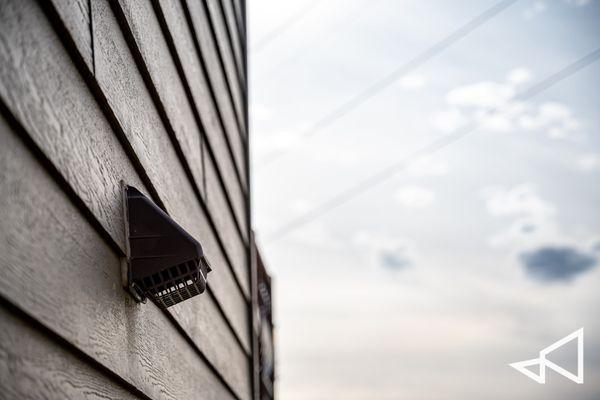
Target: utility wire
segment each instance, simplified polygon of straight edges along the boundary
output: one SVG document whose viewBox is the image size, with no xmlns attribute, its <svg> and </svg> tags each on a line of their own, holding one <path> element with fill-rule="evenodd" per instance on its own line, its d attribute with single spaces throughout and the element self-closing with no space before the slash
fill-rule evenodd
<svg viewBox="0 0 600 400">
<path fill-rule="evenodd" d="M 307 4 L 302 8 L 290 16 L 284 21 L 262 37 L 253 45 L 251 49 L 254 54 L 257 54 L 265 48 L 265 47 L 284 33 L 290 28 L 301 20 L 315 7 L 319 4 L 319 0 L 313 0 Z"/>
<path fill-rule="evenodd" d="M 392 164 L 386 168 L 363 180 L 357 184 L 341 192 L 304 214 L 291 220 L 276 230 L 268 238 L 271 242 L 283 237 L 292 231 L 316 219 L 326 213 L 346 203 L 354 198 L 389 179 L 399 172 L 405 169 L 412 162 L 434 153 L 456 142 L 474 131 L 481 126 L 481 122 L 484 118 L 502 111 L 502 107 L 500 106 L 489 110 L 484 114 L 482 119 L 471 123 L 431 142 L 427 145 L 417 150 L 398 162 Z M 507 101 L 525 101 L 567 78 L 587 66 L 597 61 L 600 57 L 600 48 L 597 49 L 539 82 L 528 89 L 514 96 Z"/>
<path fill-rule="evenodd" d="M 493 18 L 518 0 L 502 0 L 443 39 L 416 56 L 412 59 L 398 67 L 390 73 L 374 83 L 366 89 L 352 97 L 348 100 L 319 119 L 305 130 L 301 132 L 301 136 L 310 137 L 325 127 L 333 123 L 349 113 L 386 88 L 397 80 L 436 56 L 446 49 L 466 36 L 477 28 Z M 266 166 L 291 150 L 285 149 L 277 151 L 265 156 L 260 164 Z"/>
</svg>

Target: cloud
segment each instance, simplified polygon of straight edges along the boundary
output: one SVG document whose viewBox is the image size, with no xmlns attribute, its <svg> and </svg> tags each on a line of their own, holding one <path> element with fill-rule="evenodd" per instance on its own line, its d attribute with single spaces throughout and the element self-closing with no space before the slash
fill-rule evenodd
<svg viewBox="0 0 600 400">
<path fill-rule="evenodd" d="M 573 115 L 569 107 L 564 104 L 556 102 L 546 102 L 538 106 L 537 110 L 531 113 L 521 115 L 518 120 L 520 127 L 526 130 L 545 130 L 548 135 L 552 138 L 558 139 L 570 137 L 574 133 L 580 128 L 580 124 Z"/>
<path fill-rule="evenodd" d="M 447 93 L 446 98 L 447 103 L 452 106 L 472 107 L 483 108 L 495 108 L 504 105 L 514 95 L 514 91 L 511 86 L 494 82 L 486 81 L 478 83 L 459 87 L 452 90 Z"/>
<path fill-rule="evenodd" d="M 402 186 L 396 191 L 395 195 L 395 199 L 402 205 L 409 208 L 424 208 L 430 206 L 434 202 L 435 198 L 435 193 L 428 189 L 416 186 Z"/>
<path fill-rule="evenodd" d="M 486 200 L 486 207 L 489 213 L 494 216 L 503 216 L 524 215 L 530 217 L 545 217 L 555 214 L 555 207 L 541 198 L 532 184 L 524 183 L 508 189 L 496 187 L 497 188 L 487 188 L 483 190 L 483 195 Z"/>
<path fill-rule="evenodd" d="M 353 238 L 354 243 L 369 260 L 370 264 L 374 266 L 396 271 L 415 265 L 419 259 L 415 242 L 407 238 L 364 231 L 356 233 Z"/>
<path fill-rule="evenodd" d="M 524 10 L 523 15 L 525 19 L 532 19 L 541 13 L 545 12 L 548 8 L 548 3 L 542 0 L 536 0 Z M 583 7 L 588 5 L 592 3 L 592 0 L 562 0 L 565 4 L 576 7 Z M 556 4 L 550 1 L 550 5 L 554 6 Z"/>
<path fill-rule="evenodd" d="M 386 268 L 392 270 L 399 270 L 403 269 L 412 265 L 412 261 L 407 255 L 405 249 L 398 249 L 395 251 L 385 250 L 381 252 L 380 257 L 381 265 Z"/>
<path fill-rule="evenodd" d="M 511 217 L 515 218 L 509 228 L 493 236 L 490 240 L 490 245 L 512 245 L 517 252 L 519 260 L 530 277 L 541 282 L 568 281 L 591 268 L 597 263 L 592 244 L 590 251 L 583 251 L 571 244 L 555 245 L 550 245 L 546 243 L 564 243 L 569 240 L 560 232 L 559 225 L 556 220 L 556 208 L 540 196 L 533 185 L 525 183 L 510 188 L 494 187 L 483 189 L 482 194 L 486 201 L 486 208 L 490 215 L 497 217 Z"/>
<path fill-rule="evenodd" d="M 263 105 L 254 102 L 250 104 L 250 108 L 249 112 L 251 117 L 253 121 L 259 121 L 261 122 L 270 120 L 273 116 L 273 113 L 271 109 Z"/>
<path fill-rule="evenodd" d="M 564 246 L 545 246 L 532 251 L 521 253 L 520 259 L 530 277 L 541 282 L 555 282 L 560 281 L 567 282 L 572 280 L 578 275 L 590 269 L 596 265 L 597 259 L 593 256 L 574 247 Z"/>
<path fill-rule="evenodd" d="M 262 133 L 263 137 L 259 140 L 255 141 L 256 144 L 254 150 L 255 157 L 257 160 L 266 159 L 274 154 L 292 147 L 300 146 L 303 142 L 302 141 L 301 130 L 287 130 L 283 131 L 276 131 L 268 133 Z"/>
<path fill-rule="evenodd" d="M 545 11 L 546 11 L 547 7 L 546 3 L 544 1 L 540 0 L 536 0 L 524 11 L 524 15 L 525 19 L 531 19 L 533 18 L 537 15 Z"/>
<path fill-rule="evenodd" d="M 542 198 L 532 184 L 524 183 L 510 188 L 498 187 L 485 188 L 482 193 L 486 203 L 486 208 L 489 214 L 495 217 L 502 218 L 512 217 L 513 220 L 509 227 L 493 235 L 489 240 L 490 245 L 495 246 L 513 245 L 520 249 L 526 246 L 538 246 L 542 243 L 554 240 L 560 240 L 558 225 L 555 219 L 556 207 Z"/>
<path fill-rule="evenodd" d="M 445 133 L 449 133 L 456 130 L 466 123 L 466 119 L 461 112 L 461 111 L 455 108 L 452 108 L 447 110 L 441 111 L 434 114 L 431 120 L 431 124 L 437 129 Z"/>
<path fill-rule="evenodd" d="M 533 74 L 529 69 L 520 67 L 521 68 L 516 68 L 511 70 L 507 75 L 507 81 L 511 84 L 517 86 L 531 81 Z"/>
<path fill-rule="evenodd" d="M 399 84 L 402 88 L 412 90 L 420 89 L 424 87 L 427 83 L 427 79 L 424 75 L 418 74 L 411 74 L 403 77 L 399 80 Z"/>
<path fill-rule="evenodd" d="M 469 122 L 477 123 L 488 132 L 506 133 L 518 130 L 533 131 L 542 131 L 552 139 L 571 139 L 577 134 L 581 127 L 579 122 L 567 105 L 557 102 L 545 102 L 539 105 L 534 105 L 521 101 L 513 100 L 517 94 L 516 88 L 531 80 L 534 74 L 527 68 L 520 67 L 509 70 L 505 82 L 484 81 L 457 87 L 449 91 L 445 97 L 448 108 L 435 113 L 431 121 L 432 125 L 439 130 L 448 133 L 452 132 Z"/>
<path fill-rule="evenodd" d="M 600 168 L 600 156 L 596 154 L 584 154 L 577 159 L 575 163 L 575 168 L 583 172 L 588 172 L 593 171 Z"/>
<path fill-rule="evenodd" d="M 423 176 L 445 176 L 448 172 L 448 164 L 444 161 L 431 156 L 419 159 L 412 163 L 408 166 L 407 170 L 411 175 L 420 177 Z"/>
</svg>

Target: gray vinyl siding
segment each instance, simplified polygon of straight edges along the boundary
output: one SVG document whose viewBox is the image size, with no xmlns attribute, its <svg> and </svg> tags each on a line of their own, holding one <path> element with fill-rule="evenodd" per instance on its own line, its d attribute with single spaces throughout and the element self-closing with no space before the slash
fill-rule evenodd
<svg viewBox="0 0 600 400">
<path fill-rule="evenodd" d="M 0 5 L 0 200 L 2 204 L 0 248 L 0 384 L 7 398 L 53 398 L 250 399 L 252 395 L 252 352 L 250 301 L 250 237 L 248 147 L 246 120 L 245 32 L 238 2 L 208 4 L 201 0 L 1 0 Z M 139 188 L 202 244 L 212 267 L 207 292 L 163 311 L 150 302 L 138 305 L 121 287 L 120 268 L 125 251 L 121 181 Z"/>
</svg>

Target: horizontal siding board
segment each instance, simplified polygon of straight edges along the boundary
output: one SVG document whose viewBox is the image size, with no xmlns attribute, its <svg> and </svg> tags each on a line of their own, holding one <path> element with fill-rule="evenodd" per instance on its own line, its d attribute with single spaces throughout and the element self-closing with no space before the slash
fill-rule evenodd
<svg viewBox="0 0 600 400">
<path fill-rule="evenodd" d="M 0 48 L 0 96 L 25 127 L 36 144 L 47 151 L 47 155 L 62 174 L 76 188 L 82 200 L 114 239 L 116 243 L 124 243 L 122 220 L 123 213 L 118 182 L 123 179 L 143 189 L 143 183 L 130 163 L 123 148 L 100 111 L 96 102 L 74 65 L 68 61 L 67 55 L 42 14 L 32 1 L 3 1 L 0 16 L 0 37 L 3 44 Z M 108 163 L 105 155 L 110 155 L 111 159 Z"/>
<path fill-rule="evenodd" d="M 82 56 L 89 69 L 93 71 L 93 47 L 90 22 L 91 22 L 89 4 L 89 0 L 52 0 L 52 3 L 63 21 Z"/>
<path fill-rule="evenodd" d="M 245 21 L 244 10 L 243 11 L 244 5 L 244 0 L 232 0 L 233 5 L 234 7 L 236 19 L 241 30 L 244 34 L 245 35 L 247 34 Z"/>
<path fill-rule="evenodd" d="M 231 67 L 231 79 L 236 78 L 233 82 L 239 86 L 242 99 L 246 86 L 246 76 L 244 73 L 244 64 L 241 51 L 239 46 L 236 47 L 233 41 L 237 41 L 237 34 L 235 37 L 231 36 L 228 25 L 227 17 L 222 4 L 228 0 L 207 0 L 208 7 L 215 33 L 217 41 L 226 70 Z"/>
<path fill-rule="evenodd" d="M 239 118 L 243 118 L 244 103 L 245 81 L 242 75 L 243 69 L 241 63 L 237 63 L 227 35 L 224 17 L 218 0 L 204 0 L 207 7 L 208 17 L 211 22 L 213 30 L 225 72 L 234 101 L 234 104 Z"/>
<path fill-rule="evenodd" d="M 160 99 L 161 104 L 165 107 L 167 116 L 182 148 L 188 165 L 192 165 L 192 170 L 202 170 L 202 158 L 199 140 L 202 135 L 202 127 L 197 122 L 186 95 L 185 89 L 172 59 L 169 55 L 168 46 L 161 32 L 158 21 L 150 3 L 146 0 L 121 0 L 121 7 L 142 56 L 144 64 L 149 71 L 150 77 Z M 216 221 L 216 225 L 225 237 L 242 236 L 246 244 L 248 239 L 246 219 L 245 214 L 235 214 L 232 207 L 233 201 L 238 205 L 237 209 L 243 210 L 245 203 L 245 198 L 239 187 L 237 179 L 234 175 L 231 181 L 226 181 L 225 186 L 233 186 L 238 189 L 236 198 L 226 195 L 224 187 L 220 183 L 210 187 L 211 192 L 220 192 L 216 195 L 221 201 L 217 207 L 209 208 L 210 213 Z M 215 163 L 212 157 L 204 157 L 204 168 L 211 170 L 210 174 L 215 174 Z M 204 186 L 203 176 L 194 175 L 196 186 Z M 229 158 L 227 152 L 223 156 Z"/>
<path fill-rule="evenodd" d="M 120 257 L 97 233 L 61 189 L 41 167 L 0 117 L 0 163 L 0 200 L 2 204 L 2 231 L 7 239 L 0 241 L 0 266 L 3 278 L 0 282 L 0 295 L 59 336 L 149 397 L 156 399 L 231 399 L 232 395 L 199 355 L 179 333 L 166 314 L 151 303 L 143 305 L 136 304 L 120 285 Z"/>
<path fill-rule="evenodd" d="M 240 58 L 243 63 L 245 51 L 245 33 L 242 26 L 238 22 L 236 14 L 234 5 L 232 0 L 223 0 L 222 4 L 224 9 L 226 20 L 232 36 L 232 40 L 235 40 L 234 46 L 237 46 L 239 49 Z M 246 82 L 248 78 L 247 76 L 247 72 L 244 68 L 244 74 Z"/>
<path fill-rule="evenodd" d="M 236 67 L 242 87 L 242 92 L 245 92 L 245 86 L 247 79 L 244 67 L 244 59 L 240 39 L 240 35 L 235 20 L 234 12 L 230 3 L 229 0 L 218 0 L 220 1 L 209 0 L 209 7 L 213 7 L 218 8 L 216 14 L 220 15 L 219 23 L 221 34 L 219 35 L 228 41 L 228 46 L 226 46 L 233 55 Z"/>
<path fill-rule="evenodd" d="M 241 171 L 245 170 L 243 138 L 247 137 L 244 123 L 243 100 L 238 91 L 230 91 L 228 82 L 222 67 L 217 46 L 211 30 L 211 25 L 202 0 L 183 0 L 187 7 L 192 28 L 199 47 L 203 61 L 208 71 L 210 81 L 217 99 L 218 106 L 222 113 L 229 140 L 235 155 L 236 163 Z"/>
<path fill-rule="evenodd" d="M 3 18 L 0 30 L 1 41 L 10 45 L 0 47 L 1 74 L 0 85 L 0 96 L 25 127 L 37 146 L 41 148 L 98 222 L 122 252 L 124 245 L 120 181 L 124 180 L 146 192 L 142 182 L 89 91 L 38 8 L 27 2 L 16 1 L 12 3 L 3 3 Z M 201 226 L 201 235 L 196 228 L 193 233 L 202 241 L 216 267 L 223 256 L 206 220 L 195 219 Z M 238 288 L 227 293 L 239 306 L 230 317 L 245 320 L 247 309 Z M 232 331 L 205 327 L 215 337 L 224 337 L 222 345 L 242 351 L 240 347 L 230 347 Z M 232 381 L 245 374 L 245 362 L 237 362 L 224 371 Z M 209 279 L 221 280 L 228 268 L 215 268 Z M 198 347 L 207 354 L 216 354 L 202 348 L 202 342 L 196 339 Z M 194 302 L 186 302 L 189 312 L 194 312 Z M 214 326 L 224 327 L 225 321 L 215 321 Z M 221 365 L 224 360 L 212 359 L 213 365 Z M 220 316 L 217 312 L 211 311 L 212 315 Z M 239 385 L 243 388 L 244 382 L 240 380 Z"/>
<path fill-rule="evenodd" d="M 246 219 L 245 201 L 247 200 L 248 186 L 245 169 L 238 170 L 231 157 L 230 147 L 227 141 L 223 120 L 216 106 L 206 73 L 201 63 L 201 59 L 194 46 L 191 30 L 185 19 L 184 10 L 180 1 L 154 0 L 155 6 L 160 17 L 164 21 L 166 34 L 170 35 L 176 54 L 176 58 L 180 63 L 186 81 L 203 124 L 208 143 L 231 198 L 234 210 L 239 219 Z"/>
<path fill-rule="evenodd" d="M 231 333 L 228 326 L 212 304 L 212 300 L 207 295 L 200 295 L 172 307 L 169 311 L 193 341 L 202 348 L 203 353 L 231 386 L 239 399 L 251 399 L 251 365 L 249 355 L 241 351 L 240 346 Z"/>
<path fill-rule="evenodd" d="M 211 257 L 218 257 L 215 234 L 208 234 L 210 225 L 207 221 L 199 202 L 178 158 L 168 134 L 164 128 L 149 94 L 117 25 L 115 18 L 106 2 L 99 0 L 92 3 L 93 7 L 96 60 L 96 77 L 127 138 L 170 215 L 195 237 L 202 239 L 201 244 L 206 245 L 209 259 L 218 268 L 227 268 L 227 262 L 221 263 Z M 247 256 L 241 236 L 233 235 L 222 242 L 247 299 L 249 291 L 248 286 Z"/>
<path fill-rule="evenodd" d="M 64 348 L 57 339 L 49 337 L 31 324 L 0 306 L 0 353 L 0 386 L 2 390 L 2 398 L 6 400 L 46 400 L 115 399 L 130 400 L 141 399 L 92 366 L 82 360 L 76 355 Z"/>
<path fill-rule="evenodd" d="M 202 192 L 204 188 L 204 176 L 201 127 L 197 124 L 191 107 L 185 96 L 185 92 L 168 52 L 167 46 L 159 32 L 159 28 L 150 3 L 146 0 L 126 0 L 113 2 L 116 10 L 123 12 L 126 19 L 126 23 L 133 36 L 133 40 L 143 59 L 143 64 L 149 73 L 152 81 L 151 85 L 155 88 L 166 114 L 167 122 L 173 131 L 198 188 Z M 106 34 L 106 29 L 101 31 Z"/>
</svg>

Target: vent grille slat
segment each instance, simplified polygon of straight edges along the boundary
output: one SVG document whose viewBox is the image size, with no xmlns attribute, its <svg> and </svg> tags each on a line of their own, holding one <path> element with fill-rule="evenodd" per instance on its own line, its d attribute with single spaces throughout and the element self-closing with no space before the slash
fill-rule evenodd
<svg viewBox="0 0 600 400">
<path fill-rule="evenodd" d="M 200 268 L 195 266 L 192 261 L 173 266 L 144 278 L 138 283 L 143 289 L 147 297 L 151 299 L 161 308 L 165 309 L 204 292 L 205 288 L 205 280 L 201 273 Z"/>
</svg>

